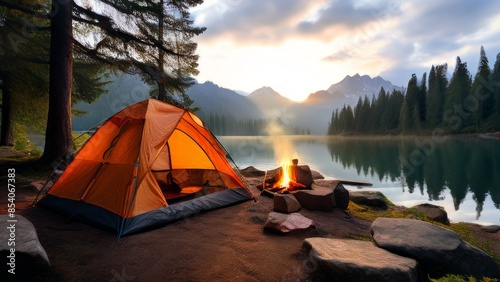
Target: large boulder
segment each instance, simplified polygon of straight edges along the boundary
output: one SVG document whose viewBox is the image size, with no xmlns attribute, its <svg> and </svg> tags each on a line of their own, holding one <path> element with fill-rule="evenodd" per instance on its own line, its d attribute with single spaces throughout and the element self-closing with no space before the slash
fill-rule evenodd
<svg viewBox="0 0 500 282">
<path fill-rule="evenodd" d="M 309 253 L 307 264 L 305 264 L 305 272 L 311 276 L 312 280 L 330 281 L 418 281 L 417 272 L 417 262 L 413 259 L 399 256 L 378 247 L 371 242 L 348 239 L 316 238 L 308 238 L 304 240 L 303 246 Z"/>
<path fill-rule="evenodd" d="M 448 229 L 433 224 L 418 220 L 410 219 L 378 218 L 372 223 L 371 230 L 374 241 L 378 246 L 396 254 L 416 259 L 424 271 L 432 277 L 439 277 L 449 274 L 453 274 L 467 276 L 473 276 L 477 278 L 488 277 L 495 278 L 500 277 L 500 269 L 491 256 L 463 241 L 458 234 Z"/>
<path fill-rule="evenodd" d="M 449 225 L 450 223 L 447 213 L 443 207 L 425 203 L 426 204 L 422 204 L 414 206 L 412 208 L 424 214 L 425 216 L 434 221 L 439 222 L 446 225 Z"/>
<path fill-rule="evenodd" d="M 384 194 L 380 192 L 376 191 L 351 191 L 349 195 L 351 201 L 352 201 L 357 204 L 367 206 L 375 209 L 384 210 L 388 209 L 388 205 L 387 200 Z"/>
<path fill-rule="evenodd" d="M 45 277 L 50 270 L 50 265 L 48 257 L 44 249 L 39 242 L 36 230 L 32 223 L 22 216 L 16 214 L 14 218 L 10 218 L 8 215 L 0 215 L 0 255 L 6 263 L 2 263 L 0 268 L 2 273 L 0 277 L 2 281 L 33 281 Z"/>
<path fill-rule="evenodd" d="M 350 192 L 337 180 L 326 180 L 320 179 L 322 180 L 315 180 L 312 186 L 313 190 L 316 189 L 324 189 L 333 190 L 334 203 L 337 208 L 344 210 L 348 208 L 350 196 Z"/>
<path fill-rule="evenodd" d="M 350 196 L 350 192 L 340 183 L 338 183 L 335 188 L 333 192 L 334 192 L 334 196 L 335 202 L 336 207 L 343 210 L 347 210 L 349 204 Z"/>
<path fill-rule="evenodd" d="M 301 209 L 301 205 L 300 204 L 295 197 L 291 194 L 285 194 L 275 193 L 273 197 L 273 203 L 274 205 L 273 210 L 276 212 L 283 213 L 287 213 L 287 214 L 299 211 Z"/>
<path fill-rule="evenodd" d="M 336 206 L 334 196 L 333 189 L 324 188 L 320 186 L 319 188 L 310 190 L 300 190 L 292 192 L 295 197 L 298 201 L 302 207 L 312 211 L 316 210 L 323 211 L 331 211 Z"/>
<path fill-rule="evenodd" d="M 307 229 L 314 226 L 314 222 L 310 219 L 305 217 L 299 213 L 286 214 L 275 212 L 271 212 L 268 216 L 267 220 L 264 226 L 265 229 L 269 229 L 277 231 L 283 233 L 287 233 L 291 231 L 298 230 Z"/>
</svg>

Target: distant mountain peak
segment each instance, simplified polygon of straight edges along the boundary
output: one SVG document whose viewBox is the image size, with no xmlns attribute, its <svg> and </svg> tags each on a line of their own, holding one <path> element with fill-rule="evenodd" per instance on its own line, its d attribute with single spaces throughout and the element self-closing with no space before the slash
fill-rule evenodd
<svg viewBox="0 0 500 282">
<path fill-rule="evenodd" d="M 279 93 L 272 88 L 268 86 L 264 86 L 250 93 L 250 95 L 278 95 L 282 96 Z"/>
</svg>

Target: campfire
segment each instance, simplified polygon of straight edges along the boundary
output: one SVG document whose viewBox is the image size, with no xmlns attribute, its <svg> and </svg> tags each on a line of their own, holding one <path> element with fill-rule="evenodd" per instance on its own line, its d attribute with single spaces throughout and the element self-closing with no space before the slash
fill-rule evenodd
<svg viewBox="0 0 500 282">
<path fill-rule="evenodd" d="M 310 168 L 306 165 L 298 165 L 298 159 L 292 159 L 291 161 L 283 163 L 281 167 L 272 171 L 267 172 L 261 188 L 272 192 L 286 193 L 292 191 L 303 189 L 310 189 L 313 182 L 312 175 Z"/>
</svg>

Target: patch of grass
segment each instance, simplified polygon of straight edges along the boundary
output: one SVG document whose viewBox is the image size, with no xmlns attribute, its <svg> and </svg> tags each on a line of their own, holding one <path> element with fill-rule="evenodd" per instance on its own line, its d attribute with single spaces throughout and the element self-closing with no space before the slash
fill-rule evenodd
<svg viewBox="0 0 500 282">
<path fill-rule="evenodd" d="M 486 278 L 486 277 L 480 280 L 475 279 L 477 278 L 471 277 L 466 277 L 458 275 L 447 275 L 438 279 L 429 279 L 433 282 L 496 282 L 500 281 L 498 279 Z"/>
<path fill-rule="evenodd" d="M 477 239 L 474 235 L 471 229 L 471 225 L 466 223 L 461 222 L 459 223 L 454 223 L 449 226 L 442 226 L 449 229 L 459 234 L 462 239 L 467 242 L 473 246 L 482 250 L 491 256 L 492 256 L 496 263 L 500 265 L 500 254 L 494 253 L 490 245 L 489 241 L 481 241 Z"/>
<path fill-rule="evenodd" d="M 392 204 L 387 210 L 376 210 L 365 206 L 359 205 L 351 201 L 349 202 L 348 211 L 352 216 L 370 221 L 374 221 L 376 219 L 380 217 L 397 218 L 406 218 L 410 217 L 419 219 L 419 217 L 422 217 L 422 214 L 412 209 L 401 208 L 397 207 Z"/>
<path fill-rule="evenodd" d="M 16 151 L 26 153 L 26 154 L 29 159 L 32 155 L 34 157 L 39 157 L 41 156 L 43 152 L 27 137 L 26 133 L 27 129 L 26 126 L 21 125 L 16 123 L 14 126 L 14 139 L 15 141 L 14 148 Z"/>
</svg>

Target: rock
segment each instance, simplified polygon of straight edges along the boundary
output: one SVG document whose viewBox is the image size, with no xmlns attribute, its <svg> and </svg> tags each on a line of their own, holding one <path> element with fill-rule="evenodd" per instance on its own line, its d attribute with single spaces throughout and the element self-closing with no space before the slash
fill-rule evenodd
<svg viewBox="0 0 500 282">
<path fill-rule="evenodd" d="M 430 219 L 434 221 L 442 223 L 446 225 L 449 225 L 450 223 L 448 218 L 447 213 L 443 207 L 438 206 L 425 203 L 427 204 L 422 204 L 414 206 L 412 208 L 422 213 Z"/>
<path fill-rule="evenodd" d="M 338 183 L 335 188 L 333 192 L 334 192 L 334 196 L 335 202 L 336 207 L 343 210 L 347 210 L 349 204 L 350 196 L 349 191 L 340 183 Z"/>
<path fill-rule="evenodd" d="M 32 223 L 22 216 L 16 214 L 15 218 L 11 218 L 7 215 L 0 215 L 0 257 L 4 258 L 3 261 L 8 260 L 0 268 L 2 272 L 2 281 L 33 281 L 45 277 L 50 270 L 50 263 L 47 255 L 44 249 L 39 242 L 36 230 Z M 11 266 L 15 267 L 14 274 L 9 273 Z M 15 222 L 10 222 L 7 220 L 18 220 Z M 9 265 L 12 261 L 15 264 Z M 11 253 L 11 248 L 15 250 Z M 3 277 L 8 278 L 3 280 Z"/>
<path fill-rule="evenodd" d="M 375 191 L 351 191 L 349 194 L 350 200 L 357 204 L 371 207 L 372 208 L 385 210 L 388 209 L 388 206 L 386 197 L 381 192 Z"/>
<path fill-rule="evenodd" d="M 306 188 L 311 189 L 311 185 L 314 183 L 312 172 L 309 166 L 307 165 L 293 165 L 290 167 L 292 180 L 293 180 L 297 182 L 306 186 Z"/>
<path fill-rule="evenodd" d="M 283 213 L 287 213 L 287 214 L 299 211 L 301 209 L 301 205 L 300 204 L 295 197 L 291 194 L 282 194 L 276 193 L 273 198 L 274 208 L 273 210 L 276 212 Z"/>
<path fill-rule="evenodd" d="M 315 180 L 312 186 L 313 190 L 318 189 L 325 188 L 330 190 L 333 189 L 334 195 L 334 197 L 335 207 L 339 208 L 343 210 L 346 210 L 348 206 L 350 197 L 349 196 L 349 191 L 337 180 Z"/>
<path fill-rule="evenodd" d="M 371 242 L 348 239 L 316 238 L 308 238 L 304 240 L 303 248 L 309 251 L 309 257 L 307 262 L 305 272 L 310 274 L 312 280 L 331 281 L 418 281 L 417 272 L 417 262 L 412 259 L 396 255 L 383 249 L 379 248 Z"/>
<path fill-rule="evenodd" d="M 315 180 L 321 180 L 325 178 L 320 172 L 313 170 L 311 170 L 312 178 Z"/>
<path fill-rule="evenodd" d="M 329 180 L 321 179 L 315 179 L 314 183 L 312 185 L 312 189 L 316 189 L 319 187 L 327 188 L 332 189 L 332 188 L 337 186 L 339 182 L 338 180 L 334 180 L 328 179 Z"/>
<path fill-rule="evenodd" d="M 482 226 L 481 229 L 483 231 L 490 233 L 498 233 L 496 232 L 500 231 L 500 226 L 496 225 L 490 225 L 486 226 Z"/>
<path fill-rule="evenodd" d="M 305 217 L 299 213 L 286 214 L 275 212 L 271 212 L 268 216 L 267 220 L 263 228 L 275 230 L 283 233 L 287 233 L 291 231 L 305 229 L 309 228 L 314 226 L 314 222 L 310 219 Z"/>
<path fill-rule="evenodd" d="M 458 234 L 448 229 L 433 224 L 418 220 L 404 219 L 378 218 L 372 223 L 371 230 L 373 238 L 378 246 L 396 254 L 416 259 L 424 272 L 434 278 L 441 277 L 447 274 L 453 274 L 467 276 L 473 276 L 477 278 L 488 277 L 493 278 L 500 277 L 500 269 L 491 256 L 463 241 Z"/>
<path fill-rule="evenodd" d="M 318 189 L 306 190 L 300 190 L 292 192 L 295 197 L 303 208 L 314 211 L 314 210 L 327 211 L 331 211 L 336 206 L 335 203 L 334 194 L 332 189 L 324 188 L 316 188 Z"/>
<path fill-rule="evenodd" d="M 265 171 L 263 171 L 259 170 L 252 166 L 249 166 L 241 170 L 240 171 L 241 174 L 246 177 L 261 177 L 265 175 Z"/>
</svg>

